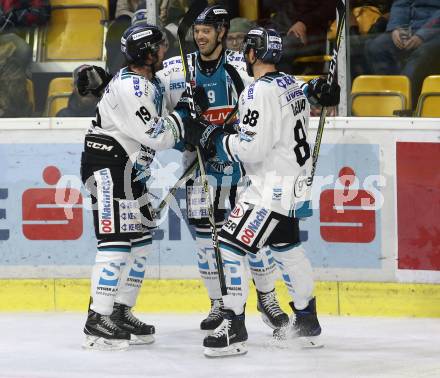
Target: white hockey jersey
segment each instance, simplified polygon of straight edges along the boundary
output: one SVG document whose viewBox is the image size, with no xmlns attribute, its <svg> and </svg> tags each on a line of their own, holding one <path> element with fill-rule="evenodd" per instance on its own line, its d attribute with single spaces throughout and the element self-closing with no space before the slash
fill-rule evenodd
<svg viewBox="0 0 440 378">
<path fill-rule="evenodd" d="M 299 210 L 306 206 L 311 166 L 311 149 L 307 138 L 310 110 L 310 105 L 302 89 L 304 83 L 287 74 L 275 72 L 264 76 L 245 88 L 239 99 L 240 131 L 238 135 L 227 135 L 217 141 L 217 150 L 220 155 L 225 154 L 229 159 L 242 163 L 249 181 L 248 186 L 240 195 L 240 199 L 288 216 L 302 217 Z"/>
<path fill-rule="evenodd" d="M 172 148 L 181 136 L 182 121 L 179 115 L 175 113 L 168 115 L 163 98 L 164 88 L 159 79 L 154 78 L 151 82 L 144 77 L 133 72 L 126 66 L 116 74 L 108 85 L 97 107 L 97 117 L 88 133 L 93 134 L 103 134 L 113 137 L 125 150 L 133 163 L 137 159 L 139 152 L 147 150 L 150 155 L 154 155 L 154 150 L 161 150 Z"/>
</svg>

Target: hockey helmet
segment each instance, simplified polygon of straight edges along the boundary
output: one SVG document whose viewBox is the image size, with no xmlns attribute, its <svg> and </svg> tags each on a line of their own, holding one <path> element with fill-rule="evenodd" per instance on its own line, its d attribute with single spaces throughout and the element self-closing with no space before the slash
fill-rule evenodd
<svg viewBox="0 0 440 378">
<path fill-rule="evenodd" d="M 217 5 L 215 5 L 206 8 L 195 20 L 194 25 L 211 25 L 218 29 L 218 28 L 223 26 L 227 29 L 231 28 L 230 27 L 230 17 L 228 11 L 222 7 Z"/>
<path fill-rule="evenodd" d="M 134 63 L 140 65 L 144 65 L 148 54 L 152 53 L 153 57 L 159 50 L 160 46 L 164 40 L 164 36 L 160 29 L 156 26 L 148 24 L 139 24 L 131 26 L 126 30 L 121 38 L 121 50 L 129 63 Z"/>
<path fill-rule="evenodd" d="M 251 48 L 255 50 L 256 57 L 266 63 L 271 63 L 275 64 L 279 62 L 281 58 L 283 46 L 282 45 L 282 39 L 279 33 L 273 29 L 266 29 L 260 27 L 251 29 L 245 37 L 243 43 L 242 51 L 243 55 L 247 54 Z"/>
</svg>

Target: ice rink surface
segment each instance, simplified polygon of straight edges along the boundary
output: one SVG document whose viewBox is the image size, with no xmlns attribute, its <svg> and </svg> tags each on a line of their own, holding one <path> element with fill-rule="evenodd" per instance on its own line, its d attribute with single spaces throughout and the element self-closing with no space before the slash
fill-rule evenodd
<svg viewBox="0 0 440 378">
<path fill-rule="evenodd" d="M 272 345 L 271 331 L 258 316 L 247 316 L 247 327 L 249 335 L 248 355 L 217 359 L 208 359 L 203 356 L 201 343 L 204 335 L 198 329 L 202 315 L 162 315 L 139 314 L 140 319 L 155 325 L 157 330 L 156 343 L 148 346 L 136 346 L 124 352 L 99 352 L 82 350 L 80 346 L 83 340 L 82 329 L 86 314 L 54 313 L 12 314 L 0 314 L 0 377 L 21 378 L 49 378 L 78 377 L 83 378 L 136 377 L 243 377 L 270 378 L 281 377 L 310 378 L 317 377 L 334 378 L 383 377 L 389 378 L 400 377 L 416 378 L 423 377 L 440 377 L 440 319 L 365 318 L 343 317 L 320 317 L 323 330 L 322 340 L 325 344 L 324 349 L 302 350 L 295 341 L 281 347 Z"/>
</svg>

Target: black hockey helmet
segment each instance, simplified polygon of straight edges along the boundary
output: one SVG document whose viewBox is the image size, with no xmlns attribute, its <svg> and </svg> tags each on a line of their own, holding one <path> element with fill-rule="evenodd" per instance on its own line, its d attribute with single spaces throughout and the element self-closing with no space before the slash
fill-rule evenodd
<svg viewBox="0 0 440 378">
<path fill-rule="evenodd" d="M 283 46 L 280 34 L 275 29 L 266 29 L 260 27 L 251 29 L 245 37 L 243 43 L 242 51 L 243 55 L 247 54 L 251 48 L 255 50 L 256 57 L 266 63 L 271 63 L 275 64 L 279 62 L 281 58 Z"/>
<path fill-rule="evenodd" d="M 230 17 L 228 11 L 224 8 L 215 4 L 214 6 L 210 6 L 204 9 L 204 11 L 195 19 L 194 25 L 212 25 L 217 29 L 223 26 L 229 30 L 230 26 Z"/>
<path fill-rule="evenodd" d="M 164 40 L 164 36 L 160 29 L 156 26 L 144 23 L 141 24 L 133 25 L 126 30 L 121 38 L 121 50 L 129 63 L 133 63 L 137 65 L 144 65 L 148 54 L 152 53 L 153 57 L 159 50 L 161 44 Z"/>
</svg>

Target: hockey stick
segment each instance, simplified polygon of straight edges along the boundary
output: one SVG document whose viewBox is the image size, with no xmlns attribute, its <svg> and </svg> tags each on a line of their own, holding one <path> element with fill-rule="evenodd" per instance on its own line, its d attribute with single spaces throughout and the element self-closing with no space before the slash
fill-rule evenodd
<svg viewBox="0 0 440 378">
<path fill-rule="evenodd" d="M 196 114 L 193 97 L 193 89 L 191 84 L 189 68 L 187 60 L 188 51 L 185 39 L 188 31 L 191 27 L 198 16 L 207 6 L 207 0 L 195 0 L 183 18 L 178 28 L 178 38 L 183 68 L 184 68 L 186 87 L 189 99 L 190 115 L 192 118 L 196 118 Z M 208 209 L 208 219 L 210 224 L 214 251 L 216 260 L 220 286 L 222 295 L 227 295 L 227 291 L 223 268 L 223 264 L 219 248 L 218 237 L 215 221 L 213 204 L 210 193 L 208 180 L 206 176 L 205 165 L 205 161 L 200 151 L 199 146 L 196 146 L 197 157 L 199 164 L 203 188 L 206 194 Z"/>
<path fill-rule="evenodd" d="M 330 62 L 328 75 L 327 76 L 327 83 L 331 84 L 335 78 L 336 69 L 337 63 L 337 58 L 340 45 L 345 22 L 346 4 L 345 6 L 346 0 L 338 0 L 337 5 L 338 23 L 336 37 L 336 44 L 333 50 L 332 58 Z M 312 185 L 314 177 L 316 170 L 324 127 L 326 117 L 327 109 L 325 106 L 322 106 L 319 122 L 315 143 L 312 156 L 312 165 L 311 174 L 307 184 Z"/>
<path fill-rule="evenodd" d="M 237 97 L 237 102 L 234 107 L 231 111 L 226 118 L 224 122 L 224 125 L 228 125 L 231 120 L 235 117 L 238 111 L 239 104 L 238 100 L 241 94 L 244 89 L 244 84 L 240 76 L 236 70 L 233 66 L 227 63 L 223 65 L 226 71 L 229 75 L 230 76 L 236 90 L 238 98 Z"/>
<path fill-rule="evenodd" d="M 198 166 L 198 161 L 196 158 L 189 167 L 185 171 L 163 199 L 158 206 L 154 211 L 154 217 L 160 217 L 160 215 L 165 206 L 169 204 L 170 199 L 174 196 L 178 189 L 189 180 L 197 168 Z"/>
</svg>

